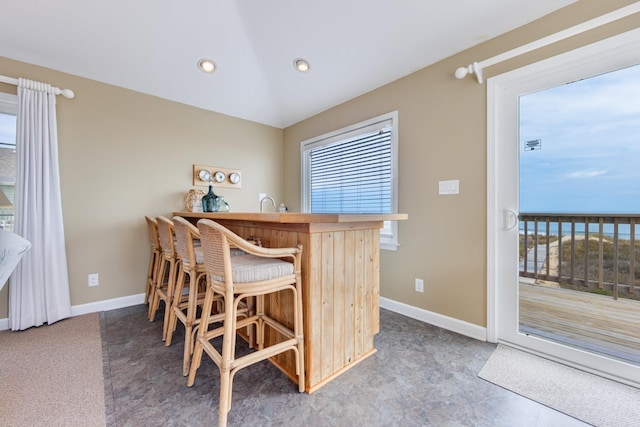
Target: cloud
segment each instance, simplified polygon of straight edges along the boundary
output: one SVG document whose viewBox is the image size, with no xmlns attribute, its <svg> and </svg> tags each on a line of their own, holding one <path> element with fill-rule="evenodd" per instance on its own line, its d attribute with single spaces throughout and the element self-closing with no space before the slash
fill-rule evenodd
<svg viewBox="0 0 640 427">
<path fill-rule="evenodd" d="M 584 178 L 590 178 L 599 176 L 607 173 L 607 171 L 605 170 L 581 170 L 583 171 L 578 171 L 567 174 L 568 179 L 569 178 L 575 178 L 579 179 Z"/>
</svg>

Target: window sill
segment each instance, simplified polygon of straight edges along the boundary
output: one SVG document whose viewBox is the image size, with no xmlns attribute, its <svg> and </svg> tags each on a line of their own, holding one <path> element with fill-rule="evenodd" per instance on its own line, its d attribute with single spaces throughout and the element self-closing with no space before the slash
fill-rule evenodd
<svg viewBox="0 0 640 427">
<path fill-rule="evenodd" d="M 381 240 L 380 245 L 380 249 L 387 250 L 396 251 L 400 244 L 393 242 L 382 242 Z"/>
</svg>

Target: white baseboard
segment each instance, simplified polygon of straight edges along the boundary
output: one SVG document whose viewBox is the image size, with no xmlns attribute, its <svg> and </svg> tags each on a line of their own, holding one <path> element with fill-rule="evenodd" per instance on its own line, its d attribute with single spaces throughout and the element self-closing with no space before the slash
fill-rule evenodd
<svg viewBox="0 0 640 427">
<path fill-rule="evenodd" d="M 90 303 L 73 306 L 71 308 L 72 317 L 95 312 L 107 311 L 145 303 L 144 302 L 145 293 L 138 294 Z"/>
<path fill-rule="evenodd" d="M 144 303 L 145 293 L 138 294 L 101 301 L 79 305 L 73 306 L 71 308 L 71 313 L 72 317 L 95 312 L 107 311 L 115 309 L 127 307 Z M 8 322 L 8 318 L 0 319 L 0 331 L 9 329 Z"/>
<path fill-rule="evenodd" d="M 380 297 L 380 307 L 432 325 L 476 339 L 483 341 L 487 341 L 487 332 L 486 328 L 460 320 L 422 309 L 382 297 Z M 71 308 L 72 317 L 90 313 L 111 310 L 141 304 L 144 302 L 144 293 L 91 303 L 73 306 Z M 0 319 L 0 331 L 8 329 L 8 318 Z"/>
<path fill-rule="evenodd" d="M 464 321 L 412 306 L 382 297 L 380 297 L 380 307 L 435 326 L 479 340 L 483 341 L 487 341 L 487 329 L 483 327 Z"/>
</svg>

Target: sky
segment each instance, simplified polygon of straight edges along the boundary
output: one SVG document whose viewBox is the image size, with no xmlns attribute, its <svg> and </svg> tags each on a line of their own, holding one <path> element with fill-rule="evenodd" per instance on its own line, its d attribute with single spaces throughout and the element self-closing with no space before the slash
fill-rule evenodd
<svg viewBox="0 0 640 427">
<path fill-rule="evenodd" d="M 640 213 L 640 65 L 631 67 L 520 97 L 520 212 L 577 213 Z M 525 150 L 526 142 L 540 140 L 540 150 Z"/>
</svg>

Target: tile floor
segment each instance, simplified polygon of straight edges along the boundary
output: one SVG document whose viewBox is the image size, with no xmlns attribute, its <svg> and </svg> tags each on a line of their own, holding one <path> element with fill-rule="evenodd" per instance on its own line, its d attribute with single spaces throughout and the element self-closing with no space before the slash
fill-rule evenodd
<svg viewBox="0 0 640 427">
<path fill-rule="evenodd" d="M 377 353 L 310 395 L 296 392 L 298 387 L 267 361 L 240 370 L 234 380 L 232 407 L 229 417 L 229 426 L 464 426 L 582 426 L 586 424 L 480 379 L 476 376 L 496 346 L 456 334 L 383 309 L 381 313 L 381 331 L 376 337 Z M 107 418 L 107 426 L 215 426 L 217 422 L 218 369 L 205 355 L 194 386 L 189 389 L 181 371 L 184 333 L 179 324 L 171 347 L 166 347 L 161 339 L 162 311 L 153 323 L 146 319 L 146 306 L 141 305 L 101 313 Z"/>
</svg>

